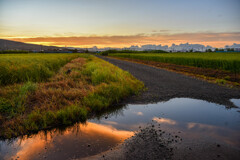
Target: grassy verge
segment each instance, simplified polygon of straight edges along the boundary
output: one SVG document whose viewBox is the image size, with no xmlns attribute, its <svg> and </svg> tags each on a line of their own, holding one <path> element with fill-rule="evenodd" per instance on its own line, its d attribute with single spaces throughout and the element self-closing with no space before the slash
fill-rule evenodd
<svg viewBox="0 0 240 160">
<path fill-rule="evenodd" d="M 143 83 L 134 78 L 133 76 L 109 63 L 95 57 L 90 56 L 78 55 L 79 58 L 74 59 L 65 65 L 54 75 L 43 82 L 39 82 L 37 83 L 30 81 L 23 83 L 16 83 L 9 85 L 0 86 L 0 126 L 1 130 L 0 135 L 1 138 L 9 138 L 24 134 L 28 134 L 40 130 L 62 125 L 68 125 L 78 121 L 85 121 L 89 115 L 99 112 L 104 109 L 108 108 L 113 102 L 117 102 L 123 98 L 132 94 L 137 94 L 143 87 Z"/>
</svg>

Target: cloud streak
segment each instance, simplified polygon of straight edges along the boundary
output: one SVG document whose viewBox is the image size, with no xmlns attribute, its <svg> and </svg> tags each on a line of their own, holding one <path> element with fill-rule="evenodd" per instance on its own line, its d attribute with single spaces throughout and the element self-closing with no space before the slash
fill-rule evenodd
<svg viewBox="0 0 240 160">
<path fill-rule="evenodd" d="M 151 120 L 158 122 L 156 123 L 164 123 L 170 125 L 175 125 L 178 123 L 174 120 L 173 120 L 165 118 L 159 118 L 155 117 Z"/>
<path fill-rule="evenodd" d="M 41 44 L 41 43 L 50 45 L 63 46 L 68 45 L 66 46 L 81 47 L 90 47 L 94 46 L 103 47 L 121 47 L 133 45 L 157 44 L 170 45 L 173 43 L 177 44 L 189 42 L 190 43 L 198 43 L 206 45 L 211 45 L 214 47 L 223 47 L 230 44 L 235 43 L 240 43 L 240 32 L 227 32 L 225 33 L 186 33 L 174 34 L 154 33 L 149 35 L 141 34 L 136 35 L 118 36 L 87 36 L 65 37 L 46 37 L 24 38 L 8 38 L 8 39 L 22 42 L 29 43 Z"/>
</svg>

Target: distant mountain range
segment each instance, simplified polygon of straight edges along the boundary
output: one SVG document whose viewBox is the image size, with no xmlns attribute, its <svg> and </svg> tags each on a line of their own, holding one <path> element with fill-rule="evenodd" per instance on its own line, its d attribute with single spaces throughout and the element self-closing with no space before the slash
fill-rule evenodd
<svg viewBox="0 0 240 160">
<path fill-rule="evenodd" d="M 33 44 L 29 44 L 20 42 L 12 41 L 8 40 L 0 39 L 0 51 L 3 50 L 31 50 L 31 51 L 35 50 L 39 51 L 40 50 L 47 50 L 60 49 L 60 47 L 50 46 L 46 46 Z"/>
</svg>

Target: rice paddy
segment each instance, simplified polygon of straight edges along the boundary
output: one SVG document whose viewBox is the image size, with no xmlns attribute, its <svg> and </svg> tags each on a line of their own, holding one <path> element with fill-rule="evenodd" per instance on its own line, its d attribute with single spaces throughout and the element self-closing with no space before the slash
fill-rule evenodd
<svg viewBox="0 0 240 160">
<path fill-rule="evenodd" d="M 37 82 L 41 82 L 46 80 L 52 76 L 64 65 L 69 62 L 73 59 L 79 57 L 79 55 L 75 54 L 0 54 L 0 85 L 5 85 L 24 82 L 28 81 Z"/>
<path fill-rule="evenodd" d="M 112 103 L 116 102 L 129 95 L 138 93 L 143 87 L 143 83 L 139 81 L 129 73 L 120 69 L 115 66 L 100 59 L 86 54 L 22 54 L 20 55 L 0 55 L 1 76 L 0 95 L 0 126 L 1 130 L 0 135 L 1 138 L 9 138 L 38 131 L 38 130 L 51 128 L 53 127 L 72 124 L 78 121 L 85 121 L 91 115 L 101 111 L 109 107 Z"/>
<path fill-rule="evenodd" d="M 203 68 L 209 68 L 223 70 L 228 71 L 234 73 L 240 73 L 240 54 L 238 53 L 223 53 L 207 52 L 205 53 L 144 53 L 146 54 L 140 53 L 112 53 L 108 54 L 109 56 L 126 58 L 143 60 L 161 62 L 166 63 L 170 63 L 180 65 L 191 66 Z"/>
</svg>

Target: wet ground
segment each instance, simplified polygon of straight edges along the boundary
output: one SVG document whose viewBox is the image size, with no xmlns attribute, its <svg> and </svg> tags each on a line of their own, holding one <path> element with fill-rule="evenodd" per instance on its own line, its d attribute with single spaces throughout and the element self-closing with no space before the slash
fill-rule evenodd
<svg viewBox="0 0 240 160">
<path fill-rule="evenodd" d="M 185 159 L 190 156 L 193 159 L 202 159 L 210 155 L 212 159 L 238 159 L 240 155 L 240 108 L 226 109 L 225 106 L 207 102 L 206 101 L 187 98 L 175 98 L 168 101 L 150 104 L 136 105 L 130 104 L 110 112 L 102 115 L 98 118 L 91 119 L 85 124 L 79 124 L 63 129 L 54 129 L 50 131 L 44 132 L 43 131 L 29 137 L 24 136 L 10 141 L 0 141 L 0 159 L 79 159 L 83 158 L 104 159 L 133 159 L 136 155 L 128 153 L 128 150 L 134 150 L 130 153 L 138 153 L 138 159 L 149 159 L 144 152 L 146 149 L 139 147 L 134 148 L 137 140 L 139 146 L 143 146 L 141 140 L 148 141 L 153 148 L 149 147 L 147 143 L 143 143 L 150 148 L 147 153 L 153 153 L 149 155 L 153 159 L 157 159 L 161 149 L 155 150 L 153 142 L 156 145 L 163 144 L 163 148 L 167 151 L 171 150 L 169 159 Z M 122 143 L 125 139 L 125 150 L 121 152 L 114 147 Z M 231 100 L 236 106 L 240 105 L 240 99 L 233 99 Z M 169 145 L 160 138 L 165 138 L 165 140 L 174 139 Z M 123 154 L 110 154 L 116 151 Z M 152 137 L 158 138 L 152 142 Z M 192 153 L 199 157 L 194 157 Z M 155 137 L 157 134 L 162 136 Z M 144 136 L 146 131 L 147 137 Z M 129 138 L 134 135 L 134 138 Z"/>
</svg>

